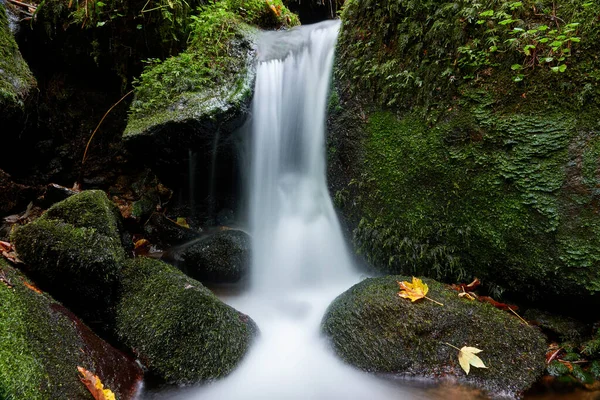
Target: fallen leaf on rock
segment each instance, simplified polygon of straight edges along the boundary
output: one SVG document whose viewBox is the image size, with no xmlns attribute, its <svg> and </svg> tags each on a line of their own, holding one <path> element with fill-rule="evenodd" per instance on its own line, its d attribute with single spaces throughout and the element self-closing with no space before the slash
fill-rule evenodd
<svg viewBox="0 0 600 400">
<path fill-rule="evenodd" d="M 465 371 L 468 376 L 470 369 L 471 365 L 477 368 L 489 368 L 484 365 L 482 360 L 474 354 L 480 353 L 482 350 L 473 347 L 463 346 L 459 351 L 458 355 L 459 363 L 464 371 Z"/>
<path fill-rule="evenodd" d="M 478 300 L 481 302 L 486 302 L 492 305 L 497 308 L 507 311 L 512 310 L 514 311 L 518 310 L 518 306 L 508 304 L 499 302 L 488 296 L 478 296 Z"/>
<path fill-rule="evenodd" d="M 39 294 L 41 294 L 43 293 L 42 290 L 41 290 L 34 285 L 26 281 L 23 281 L 23 283 L 26 287 L 35 292 Z"/>
<path fill-rule="evenodd" d="M 181 226 L 189 229 L 190 227 L 186 220 L 186 218 L 181 217 L 177 217 L 176 222 L 177 224 Z"/>
<path fill-rule="evenodd" d="M 463 291 L 457 295 L 462 298 L 463 297 L 468 298 L 466 299 L 472 300 L 472 301 L 476 299 L 476 295 L 473 293 Z"/>
<path fill-rule="evenodd" d="M 459 363 L 461 367 L 465 372 L 468 375 L 470 371 L 470 366 L 473 366 L 477 368 L 488 368 L 479 357 L 474 354 L 482 352 L 482 350 L 474 347 L 464 346 L 460 349 L 457 347 L 449 343 L 444 343 L 447 345 L 459 351 L 458 356 Z"/>
<path fill-rule="evenodd" d="M 78 366 L 77 368 L 81 375 L 80 379 L 91 393 L 95 400 L 115 400 L 115 396 L 113 392 L 109 389 L 105 389 L 101 381 L 98 376 L 94 374 L 82 367 Z"/>
<path fill-rule="evenodd" d="M 397 281 L 400 287 L 400 291 L 397 293 L 400 297 L 409 299 L 413 302 L 422 298 L 425 298 L 435 303 L 443 306 L 443 304 L 432 299 L 427 297 L 426 295 L 428 292 L 428 285 L 424 283 L 420 278 L 412 277 L 412 284 L 407 281 Z"/>
</svg>

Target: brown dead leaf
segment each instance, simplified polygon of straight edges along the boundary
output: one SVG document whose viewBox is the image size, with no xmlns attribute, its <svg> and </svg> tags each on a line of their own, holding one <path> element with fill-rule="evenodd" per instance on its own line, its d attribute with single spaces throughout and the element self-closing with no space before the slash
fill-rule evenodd
<svg viewBox="0 0 600 400">
<path fill-rule="evenodd" d="M 146 239 L 142 238 L 140 239 L 135 241 L 134 246 L 134 253 L 137 255 L 146 255 L 149 253 L 150 249 L 150 242 Z"/>
<path fill-rule="evenodd" d="M 0 241 L 0 254 L 5 258 L 14 263 L 21 263 L 21 260 L 18 258 L 16 253 L 12 244 L 8 242 Z"/>
<path fill-rule="evenodd" d="M 115 400 L 115 396 L 113 392 L 109 389 L 105 389 L 101 381 L 98 376 L 83 368 L 79 366 L 77 368 L 81 375 L 80 379 L 91 393 L 95 400 Z"/>
<path fill-rule="evenodd" d="M 459 292 L 473 292 L 476 288 L 480 286 L 481 282 L 478 278 L 474 278 L 474 279 L 471 283 L 467 284 L 464 283 L 454 284 L 451 285 L 452 289 L 453 289 Z"/>
<path fill-rule="evenodd" d="M 518 310 L 518 306 L 508 304 L 499 302 L 488 296 L 479 296 L 478 299 L 481 302 L 486 302 L 492 305 L 497 308 L 507 311 L 511 311 L 510 310 L 514 311 Z"/>
</svg>

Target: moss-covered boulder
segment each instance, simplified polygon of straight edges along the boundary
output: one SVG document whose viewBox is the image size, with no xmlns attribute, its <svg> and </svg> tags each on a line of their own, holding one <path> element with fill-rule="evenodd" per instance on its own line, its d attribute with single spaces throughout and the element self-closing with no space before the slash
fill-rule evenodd
<svg viewBox="0 0 600 400">
<path fill-rule="evenodd" d="M 27 64 L 24 60 L 14 39 L 13 34 L 10 28 L 6 10 L 4 4 L 0 2 L 0 114 L 4 119 L 11 113 L 16 110 L 22 109 L 24 105 L 24 101 L 28 95 L 36 86 L 36 82 Z"/>
<path fill-rule="evenodd" d="M 146 163 L 152 166 L 164 181 L 172 180 L 174 175 L 188 173 L 188 169 L 197 161 L 198 178 L 208 180 L 214 152 L 219 152 L 219 170 L 230 168 L 235 159 L 235 141 L 230 135 L 243 124 L 247 116 L 251 99 L 255 72 L 256 55 L 255 42 L 259 27 L 271 28 L 298 25 L 297 17 L 286 9 L 280 1 L 268 3 L 256 0 L 247 1 L 227 0 L 204 6 L 193 19 L 190 43 L 187 49 L 178 55 L 148 66 L 135 83 L 135 98 L 130 107 L 130 114 L 123 138 L 127 146 Z M 194 160 L 190 159 L 190 149 L 198 153 Z"/>
<path fill-rule="evenodd" d="M 0 258 L 0 399 L 29 399 L 33 400 L 56 399 L 92 399 L 91 395 L 79 379 L 78 365 L 98 375 L 106 387 L 112 390 L 120 400 L 132 399 L 142 376 L 142 371 L 132 358 L 126 356 L 99 338 L 69 311 L 45 293 L 37 291 L 29 279 Z"/>
<path fill-rule="evenodd" d="M 450 2 L 401 0 L 374 4 L 370 1 L 347 1 L 338 45 L 337 92 L 332 98 L 330 154 L 332 180 L 337 201 L 353 224 L 356 247 L 380 270 L 423 274 L 440 279 L 456 281 L 477 276 L 496 294 L 506 290 L 542 300 L 572 295 L 586 299 L 600 291 L 600 214 L 598 210 L 600 171 L 600 129 L 596 120 L 600 110 L 600 81 L 595 77 L 600 66 L 595 49 L 600 34 L 596 20 L 599 10 L 596 3 L 483 1 L 478 7 Z"/>
<path fill-rule="evenodd" d="M 199 239 L 194 243 L 184 249 L 177 255 L 178 265 L 186 274 L 200 281 L 220 283 L 225 282 L 237 282 L 246 275 L 250 261 L 251 240 L 249 235 L 242 231 L 229 229 L 220 231 Z"/>
<path fill-rule="evenodd" d="M 156 377 L 170 383 L 193 383 L 220 378 L 230 373 L 246 353 L 257 331 L 255 323 L 247 316 L 225 304 L 199 282 L 188 277 L 175 268 L 160 261 L 144 258 L 135 258 L 124 271 L 123 295 L 117 308 L 117 332 L 122 341 L 136 352 L 139 358 Z"/>
<path fill-rule="evenodd" d="M 546 346 L 544 338 L 537 328 L 526 325 L 515 316 L 486 304 L 461 298 L 452 290 L 435 281 L 424 279 L 429 288 L 428 296 L 444 304 L 439 305 L 425 299 L 414 302 L 399 297 L 397 281 L 410 280 L 402 275 L 367 279 L 354 286 L 333 301 L 322 320 L 322 330 L 329 339 L 334 350 L 344 361 L 366 371 L 439 379 L 450 379 L 485 390 L 494 396 L 516 396 L 532 385 L 544 371 Z M 481 349 L 480 357 L 488 369 L 472 368 L 467 376 L 458 363 L 457 350 L 447 344 L 458 347 L 469 346 Z"/>
<path fill-rule="evenodd" d="M 42 288 L 50 293 L 87 321 L 111 322 L 116 299 L 121 269 L 125 261 L 125 252 L 123 248 L 120 233 L 120 215 L 117 208 L 102 191 L 85 191 L 54 205 L 41 217 L 33 222 L 18 229 L 12 234 L 12 240 L 20 258 L 26 263 L 31 275 Z"/>
</svg>

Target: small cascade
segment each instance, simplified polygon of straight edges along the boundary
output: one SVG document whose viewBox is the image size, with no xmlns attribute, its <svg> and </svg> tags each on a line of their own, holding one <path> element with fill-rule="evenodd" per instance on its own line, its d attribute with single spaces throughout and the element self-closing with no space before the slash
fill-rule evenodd
<svg viewBox="0 0 600 400">
<path fill-rule="evenodd" d="M 419 398 L 414 392 L 353 369 L 336 358 L 320 334 L 320 321 L 327 307 L 334 298 L 361 279 L 351 260 L 327 189 L 325 169 L 325 114 L 339 21 L 329 21 L 284 32 L 265 33 L 259 49 L 260 56 L 253 103 L 251 161 L 251 175 L 248 184 L 250 195 L 250 224 L 253 240 L 253 255 L 249 287 L 243 294 L 224 298 L 226 302 L 252 317 L 257 323 L 261 332 L 257 341 L 239 367 L 229 377 L 203 387 L 167 394 L 168 399 L 231 400 L 380 400 Z"/>
</svg>

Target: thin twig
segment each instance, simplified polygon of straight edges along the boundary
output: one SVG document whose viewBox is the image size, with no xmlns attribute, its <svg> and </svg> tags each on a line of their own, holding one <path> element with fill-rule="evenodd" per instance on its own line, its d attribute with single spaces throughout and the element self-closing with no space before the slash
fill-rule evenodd
<svg viewBox="0 0 600 400">
<path fill-rule="evenodd" d="M 527 324 L 529 327 L 529 323 L 525 320 L 515 311 L 510 307 L 508 307 L 508 311 L 509 310 L 515 315 L 523 322 L 524 322 L 526 326 Z"/>
<path fill-rule="evenodd" d="M 432 299 L 426 296 L 424 296 L 424 298 L 429 300 L 441 306 L 443 306 L 443 304 L 442 303 Z"/>
<path fill-rule="evenodd" d="M 99 128 L 109 113 L 122 101 L 134 91 L 133 89 L 127 93 L 120 99 L 108 109 L 108 110 L 104 115 L 96 127 L 87 143 L 82 160 L 82 166 L 85 162 L 87 157 L 87 153 L 91 142 Z"/>
</svg>

